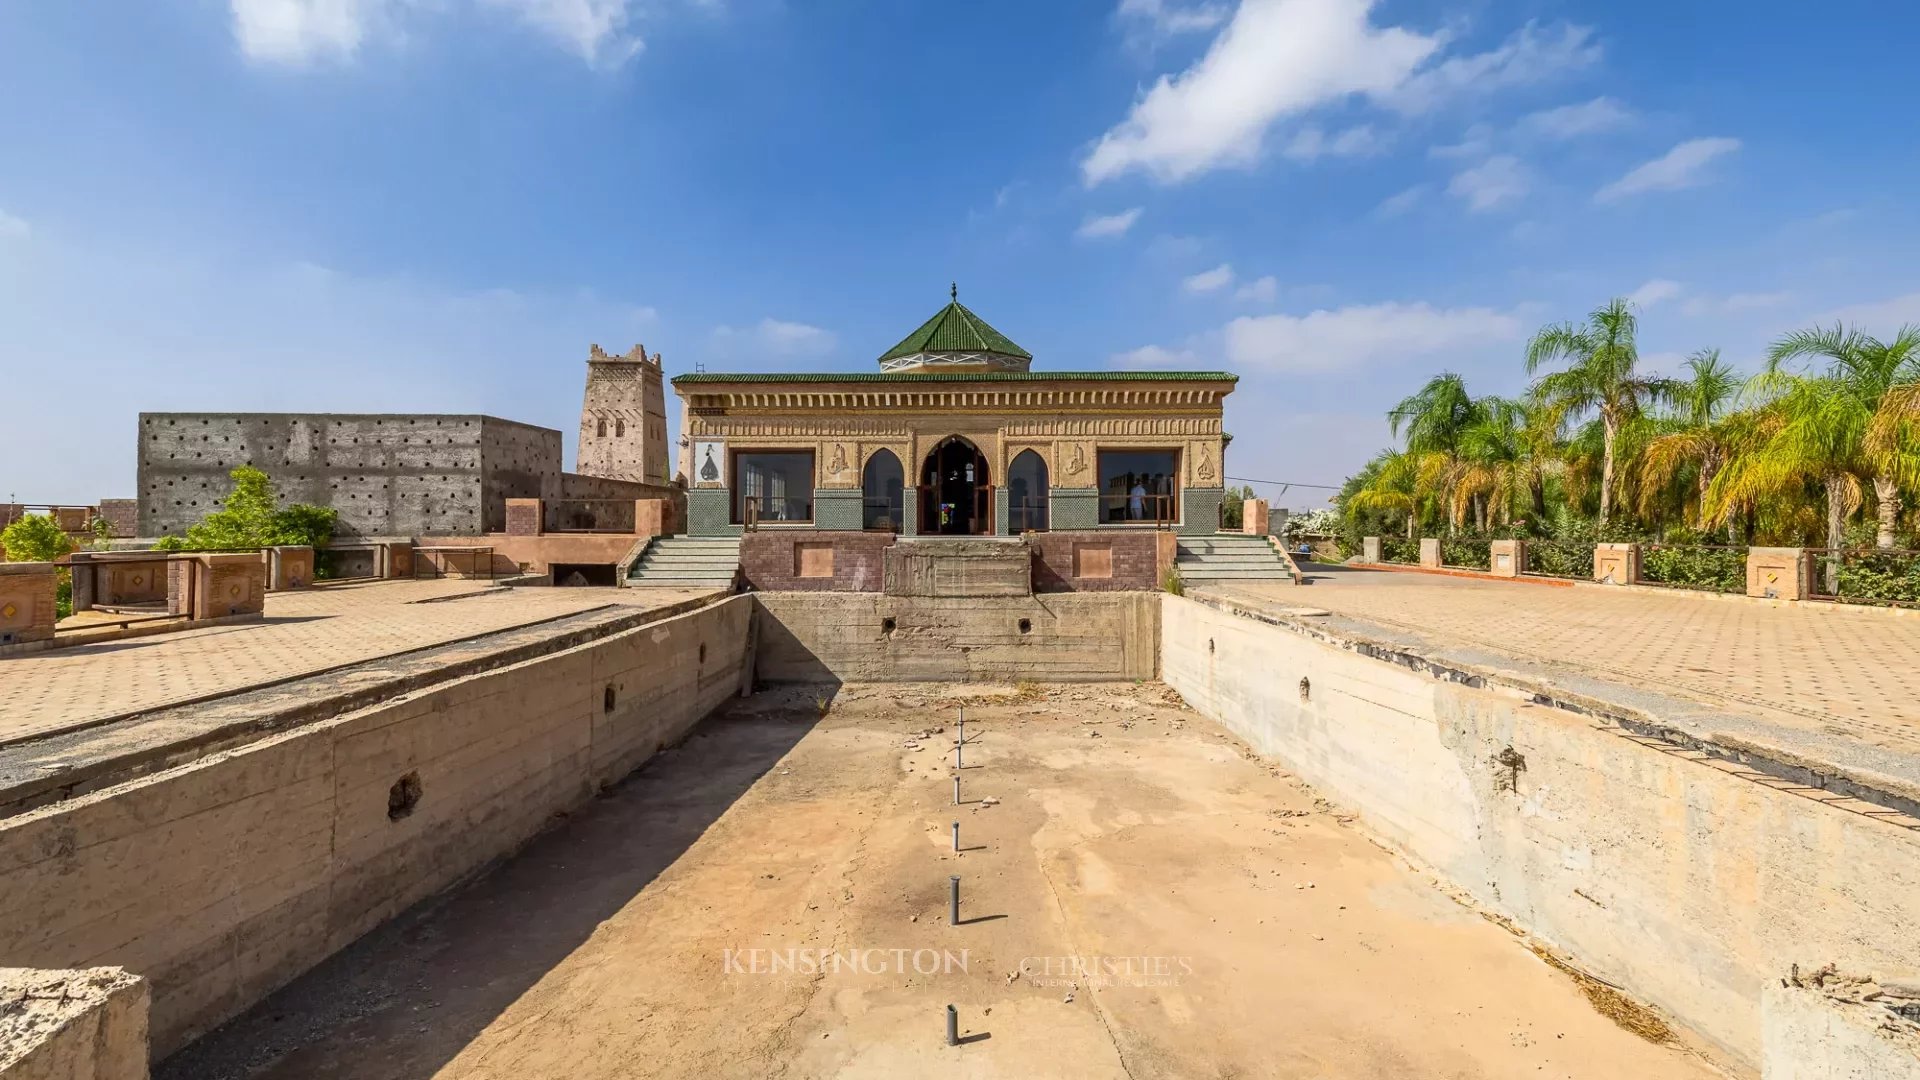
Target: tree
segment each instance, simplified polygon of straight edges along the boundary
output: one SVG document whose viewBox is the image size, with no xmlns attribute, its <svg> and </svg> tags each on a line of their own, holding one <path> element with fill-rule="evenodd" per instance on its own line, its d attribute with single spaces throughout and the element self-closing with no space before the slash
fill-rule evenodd
<svg viewBox="0 0 1920 1080">
<path fill-rule="evenodd" d="M 189 527 L 183 537 L 165 537 L 157 547 L 176 550 L 186 549 L 208 551 L 253 549 L 279 545 L 322 546 L 331 538 L 337 516 L 335 509 L 302 504 L 279 508 L 277 492 L 268 473 L 251 466 L 239 466 L 229 474 L 235 485 L 222 508 Z"/>
<path fill-rule="evenodd" d="M 1449 531 L 1456 527 L 1463 513 L 1458 501 L 1461 439 L 1466 431 L 1481 418 L 1480 405 L 1470 396 L 1462 376 L 1444 371 L 1430 379 L 1419 391 L 1399 402 L 1388 414 L 1390 430 L 1397 437 L 1405 427 L 1407 454 L 1411 456 L 1415 481 L 1413 493 L 1417 501 L 1437 495 L 1445 498 L 1444 514 Z"/>
<path fill-rule="evenodd" d="M 1842 544 L 1846 503 L 1858 508 L 1859 496 L 1849 493 L 1849 478 L 1872 481 L 1878 520 L 1876 548 L 1893 548 L 1901 509 L 1903 484 L 1911 488 L 1920 477 L 1920 444 L 1912 438 L 1920 372 L 1920 327 L 1905 326 L 1887 343 L 1837 324 L 1832 329 L 1814 328 L 1791 333 L 1773 345 L 1761 386 L 1779 391 L 1784 424 L 1768 449 L 1779 469 L 1818 472 L 1828 490 L 1828 546 Z M 1829 362 L 1819 376 L 1787 374 L 1784 366 L 1793 360 L 1823 358 Z"/>
<path fill-rule="evenodd" d="M 9 561 L 24 562 L 51 562 L 71 553 L 75 547 L 73 540 L 60 527 L 52 515 L 26 514 L 0 530 L 0 545 Z"/>
<path fill-rule="evenodd" d="M 1237 489 L 1229 484 L 1224 491 L 1221 509 L 1221 524 L 1223 529 L 1232 530 L 1240 529 L 1244 520 L 1244 501 L 1257 497 L 1249 484 Z"/>
<path fill-rule="evenodd" d="M 1602 462 L 1599 497 L 1599 526 L 1604 531 L 1610 519 L 1615 491 L 1616 448 L 1621 428 L 1651 404 L 1669 399 L 1676 388 L 1672 380 L 1644 375 L 1638 370 L 1637 321 L 1627 300 L 1616 299 L 1590 313 L 1585 324 L 1568 323 L 1542 328 L 1527 345 L 1526 371 L 1537 375 L 1541 368 L 1564 362 L 1567 367 L 1538 377 L 1531 391 L 1536 400 L 1568 419 L 1590 413 L 1597 414 L 1602 426 Z"/>
<path fill-rule="evenodd" d="M 1475 417 L 1459 436 L 1459 465 L 1455 473 L 1455 485 L 1473 507 L 1479 528 L 1484 531 L 1490 524 L 1512 522 L 1516 505 L 1529 507 L 1535 521 L 1546 519 L 1545 478 L 1557 459 L 1557 413 L 1541 403 L 1491 396 L 1475 401 Z M 1455 498 L 1456 513 L 1463 505 Z"/>
<path fill-rule="evenodd" d="M 1412 454 L 1400 451 L 1385 451 L 1375 457 L 1355 479 L 1359 484 L 1349 483 L 1350 490 L 1343 489 L 1340 505 L 1345 516 L 1373 514 L 1393 519 L 1404 518 L 1406 535 L 1413 538 L 1419 494 L 1419 460 Z"/>
<path fill-rule="evenodd" d="M 1752 425 L 1752 416 L 1729 412 L 1743 382 L 1733 368 L 1721 360 L 1718 349 L 1704 349 L 1690 356 L 1685 364 L 1689 376 L 1675 384 L 1671 413 L 1657 422 L 1658 433 L 1648 442 L 1640 459 L 1637 509 L 1643 518 L 1656 518 L 1675 481 L 1690 471 L 1693 490 L 1690 508 L 1685 509 L 1693 526 L 1704 528 L 1708 489 L 1736 446 L 1745 442 Z"/>
</svg>

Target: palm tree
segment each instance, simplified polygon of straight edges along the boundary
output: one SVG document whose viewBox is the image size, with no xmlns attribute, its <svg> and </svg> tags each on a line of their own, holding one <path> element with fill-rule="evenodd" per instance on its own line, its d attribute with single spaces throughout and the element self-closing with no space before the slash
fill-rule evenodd
<svg viewBox="0 0 1920 1080">
<path fill-rule="evenodd" d="M 1545 481 L 1547 470 L 1557 463 L 1559 418 L 1555 411 L 1536 402 L 1490 396 L 1475 402 L 1477 418 L 1461 432 L 1459 443 L 1460 462 L 1455 484 L 1470 497 L 1481 530 L 1491 522 L 1503 524 L 1512 522 L 1516 505 L 1529 506 L 1535 521 L 1544 521 L 1547 515 Z"/>
<path fill-rule="evenodd" d="M 1457 482 L 1460 466 L 1460 443 L 1464 432 L 1481 418 L 1479 406 L 1468 392 L 1462 377 L 1447 371 L 1431 378 L 1419 391 L 1399 402 L 1388 414 L 1391 432 L 1398 437 L 1404 425 L 1406 433 L 1405 453 L 1412 459 L 1411 466 L 1417 478 L 1416 494 L 1443 493 L 1447 496 L 1446 520 L 1451 532 L 1460 518 L 1456 496 Z"/>
<path fill-rule="evenodd" d="M 1777 393 L 1784 424 L 1765 451 L 1776 470 L 1817 474 L 1828 490 L 1828 547 L 1839 547 L 1844 541 L 1844 519 L 1860 504 L 1858 479 L 1872 480 L 1877 510 L 1876 548 L 1893 548 L 1902 504 L 1902 488 L 1920 480 L 1920 445 L 1912 437 L 1920 402 L 1920 327 L 1904 326 L 1888 343 L 1836 324 L 1832 329 L 1816 328 L 1790 333 L 1772 346 L 1761 386 Z M 1818 376 L 1786 372 L 1788 361 L 1815 358 L 1830 361 Z"/>
<path fill-rule="evenodd" d="M 1529 343 L 1526 360 L 1528 374 L 1536 374 L 1541 368 L 1564 360 L 1566 368 L 1540 376 L 1533 386 L 1533 396 L 1571 418 L 1590 412 L 1597 414 L 1602 424 L 1603 442 L 1598 524 L 1603 531 L 1609 522 L 1614 492 L 1616 443 L 1622 426 L 1649 405 L 1670 398 L 1676 386 L 1672 380 L 1644 375 L 1639 371 L 1636 341 L 1637 321 L 1627 300 L 1617 298 L 1590 313 L 1585 324 L 1568 323 L 1542 328 Z"/>
<path fill-rule="evenodd" d="M 1683 469 L 1691 468 L 1695 491 L 1690 524 L 1701 528 L 1708 489 L 1727 460 L 1730 448 L 1750 424 L 1748 415 L 1728 414 L 1743 382 L 1732 367 L 1721 360 L 1718 349 L 1703 349 L 1686 360 L 1688 377 L 1679 381 L 1673 392 L 1673 414 L 1660 419 L 1661 432 L 1648 441 L 1640 459 L 1637 509 L 1644 519 L 1656 516 L 1661 501 Z"/>
<path fill-rule="evenodd" d="M 1420 459 L 1415 455 L 1400 451 L 1385 451 L 1369 462 L 1359 477 L 1360 483 L 1342 502 L 1342 510 L 1348 512 L 1374 512 L 1396 516 L 1405 515 L 1406 535 L 1412 539 L 1421 492 Z"/>
</svg>

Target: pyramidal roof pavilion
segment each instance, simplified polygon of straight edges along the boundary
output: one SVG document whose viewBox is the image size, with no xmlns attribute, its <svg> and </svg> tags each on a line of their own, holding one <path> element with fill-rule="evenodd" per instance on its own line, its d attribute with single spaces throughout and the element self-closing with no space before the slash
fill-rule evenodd
<svg viewBox="0 0 1920 1080">
<path fill-rule="evenodd" d="M 1031 354 L 958 302 L 957 283 L 950 286 L 950 303 L 879 358 L 881 369 L 889 372 L 936 369 L 957 371 L 970 370 L 1027 372 L 1032 360 Z"/>
</svg>

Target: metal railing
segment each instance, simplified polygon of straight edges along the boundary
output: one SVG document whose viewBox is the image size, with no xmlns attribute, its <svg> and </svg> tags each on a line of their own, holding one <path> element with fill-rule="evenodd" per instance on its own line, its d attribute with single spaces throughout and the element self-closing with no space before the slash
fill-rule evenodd
<svg viewBox="0 0 1920 1080">
<path fill-rule="evenodd" d="M 1440 542 L 1441 565 L 1448 568 L 1491 571 L 1491 540 L 1472 538 L 1443 538 Z"/>
<path fill-rule="evenodd" d="M 1402 537 L 1384 537 L 1380 537 L 1381 562 L 1399 565 L 1420 565 L 1420 543 L 1418 539 Z"/>
<path fill-rule="evenodd" d="M 543 531 L 550 533 L 612 533 L 631 534 L 636 530 L 635 503 L 630 499 L 556 499 L 543 501 Z"/>
<path fill-rule="evenodd" d="M 1028 498 L 1022 500 L 1009 502 L 1009 532 L 1015 534 L 1031 531 L 1048 531 L 1049 527 L 1047 499 Z"/>
<path fill-rule="evenodd" d="M 1141 495 L 1123 494 L 1107 494 L 1100 496 L 1099 523 L 1104 524 L 1122 524 L 1151 525 L 1162 528 L 1172 525 L 1177 521 L 1177 508 L 1174 495 L 1154 494 Z"/>
<path fill-rule="evenodd" d="M 898 533 L 904 529 L 904 500 L 887 498 L 871 499 L 863 499 L 863 511 L 862 528 L 868 531 Z"/>
<path fill-rule="evenodd" d="M 492 546 L 415 546 L 411 560 L 414 580 L 424 577 L 438 579 L 450 576 L 481 577 L 491 581 L 495 576 L 493 550 Z M 457 564 L 463 561 L 467 562 L 464 568 Z M 432 571 L 423 575 L 423 569 Z"/>
<path fill-rule="evenodd" d="M 813 518 L 813 503 L 810 497 L 743 496 L 742 511 L 742 525 L 751 530 L 765 523 L 810 523 Z"/>
<path fill-rule="evenodd" d="M 1636 583 L 1670 588 L 1729 593 L 1745 593 L 1748 548 L 1716 545 L 1645 543 L 1640 546 L 1640 568 Z"/>
<path fill-rule="evenodd" d="M 1810 549 L 1805 552 L 1809 598 L 1834 602 L 1909 607 L 1920 607 L 1920 550 L 1908 549 Z"/>
<path fill-rule="evenodd" d="M 1527 575 L 1586 580 L 1592 580 L 1594 567 L 1594 544 L 1582 542 L 1546 540 L 1527 540 L 1524 544 L 1524 564 L 1521 571 Z"/>
</svg>

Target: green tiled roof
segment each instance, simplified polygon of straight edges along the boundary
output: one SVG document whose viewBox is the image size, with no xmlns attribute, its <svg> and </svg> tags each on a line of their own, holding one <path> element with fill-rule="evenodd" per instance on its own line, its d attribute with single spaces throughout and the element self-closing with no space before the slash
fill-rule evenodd
<svg viewBox="0 0 1920 1080">
<path fill-rule="evenodd" d="M 1032 360 L 1031 354 L 1000 333 L 959 302 L 956 296 L 949 304 L 878 359 L 883 363 L 892 359 L 932 352 L 979 353 L 995 353 Z"/>
<path fill-rule="evenodd" d="M 1140 381 L 1199 381 L 1236 382 L 1237 376 L 1229 372 L 1208 371 L 1052 371 L 1048 372 L 960 372 L 798 373 L 693 373 L 676 376 L 670 381 L 676 386 L 694 384 L 727 384 L 777 382 L 806 383 L 859 383 L 892 382 L 910 383 L 951 382 Z"/>
</svg>

